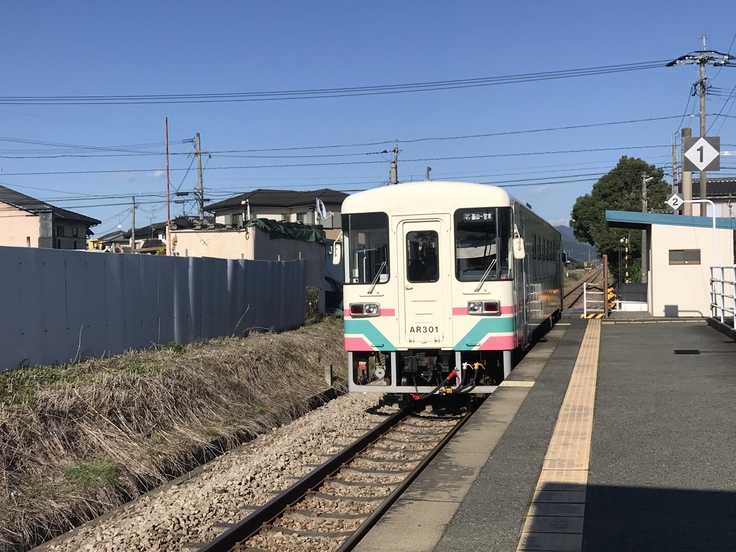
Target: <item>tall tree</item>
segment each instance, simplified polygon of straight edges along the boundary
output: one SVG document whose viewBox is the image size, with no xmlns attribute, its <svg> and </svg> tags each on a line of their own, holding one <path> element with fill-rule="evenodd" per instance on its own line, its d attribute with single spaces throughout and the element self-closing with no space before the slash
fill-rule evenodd
<svg viewBox="0 0 736 552">
<path fill-rule="evenodd" d="M 641 232 L 607 227 L 605 216 L 605 210 L 642 211 L 642 179 L 644 175 L 653 179 L 647 183 L 647 198 L 648 208 L 663 208 L 666 199 L 671 190 L 670 185 L 663 181 L 664 170 L 651 165 L 641 159 L 622 156 L 615 168 L 601 178 L 593 187 L 591 193 L 578 198 L 572 208 L 570 224 L 576 238 L 597 247 L 601 254 L 607 254 L 612 271 L 615 275 L 620 268 L 619 259 L 625 264 L 623 253 L 626 244 L 621 240 L 628 240 L 628 250 L 635 260 L 634 264 L 629 270 L 630 277 L 638 277 L 641 270 Z"/>
</svg>

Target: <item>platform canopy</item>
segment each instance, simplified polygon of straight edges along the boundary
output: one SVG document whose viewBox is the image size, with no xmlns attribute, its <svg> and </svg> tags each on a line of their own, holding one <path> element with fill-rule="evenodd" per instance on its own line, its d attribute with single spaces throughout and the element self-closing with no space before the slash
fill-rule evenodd
<svg viewBox="0 0 736 552">
<path fill-rule="evenodd" d="M 709 216 L 691 216 L 657 213 L 646 213 L 638 212 L 606 210 L 605 215 L 608 226 L 616 228 L 646 229 L 654 225 L 663 225 L 684 227 L 705 228 L 713 228 L 713 218 Z M 716 229 L 732 230 L 736 230 L 736 219 L 722 218 L 716 217 Z"/>
</svg>

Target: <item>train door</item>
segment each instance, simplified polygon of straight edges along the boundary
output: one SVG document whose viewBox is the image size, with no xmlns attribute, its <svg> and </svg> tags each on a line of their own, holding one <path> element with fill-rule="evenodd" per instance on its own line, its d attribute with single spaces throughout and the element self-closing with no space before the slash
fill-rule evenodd
<svg viewBox="0 0 736 552">
<path fill-rule="evenodd" d="M 429 221 L 402 221 L 399 226 L 397 236 L 400 241 L 396 250 L 403 253 L 401 264 L 403 268 L 403 298 L 399 303 L 403 346 L 436 348 L 444 346 L 452 339 L 451 330 L 446 313 L 446 306 L 449 300 L 446 288 L 448 284 L 448 267 L 453 253 L 448 249 L 446 240 L 442 240 L 444 224 L 440 219 Z"/>
<path fill-rule="evenodd" d="M 530 268 L 529 258 L 533 251 L 534 243 L 529 241 L 531 233 L 526 223 L 523 211 L 517 205 L 514 211 L 514 218 L 515 238 L 518 231 L 522 232 L 521 238 L 525 243 L 525 249 L 523 257 L 514 259 L 517 268 L 516 273 L 517 275 L 515 287 L 517 293 L 516 302 L 516 325 L 517 341 L 520 346 L 525 347 L 529 340 L 528 330 L 529 328 L 529 293 L 530 277 L 529 272 Z"/>
</svg>

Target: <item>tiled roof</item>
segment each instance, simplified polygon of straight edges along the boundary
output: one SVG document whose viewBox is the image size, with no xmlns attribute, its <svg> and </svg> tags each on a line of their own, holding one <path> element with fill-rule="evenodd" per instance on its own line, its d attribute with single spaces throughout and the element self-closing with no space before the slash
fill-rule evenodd
<svg viewBox="0 0 736 552">
<path fill-rule="evenodd" d="M 34 214 L 38 214 L 46 212 L 51 212 L 55 218 L 64 219 L 82 222 L 90 226 L 94 226 L 102 223 L 99 220 L 76 213 L 60 208 L 54 206 L 11 189 L 4 186 L 0 186 L 0 202 L 10 205 L 17 208 Z"/>
<path fill-rule="evenodd" d="M 310 191 L 272 190 L 259 189 L 254 191 L 248 192 L 223 201 L 205 206 L 205 210 L 210 211 L 241 206 L 242 202 L 247 200 L 252 207 L 274 206 L 279 207 L 291 207 L 301 205 L 313 204 L 318 197 L 326 204 L 341 204 L 348 194 L 330 189 L 325 189 Z"/>
<path fill-rule="evenodd" d="M 736 178 L 707 178 L 707 197 L 712 199 L 715 198 L 726 198 L 731 197 L 736 200 Z M 693 197 L 700 197 L 700 181 L 693 177 L 692 188 Z"/>
</svg>

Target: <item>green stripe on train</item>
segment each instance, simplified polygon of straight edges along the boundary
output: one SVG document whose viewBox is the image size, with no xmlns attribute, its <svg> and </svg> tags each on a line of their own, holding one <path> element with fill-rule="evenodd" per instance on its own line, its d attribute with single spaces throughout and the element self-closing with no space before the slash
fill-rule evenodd
<svg viewBox="0 0 736 552">
<path fill-rule="evenodd" d="M 454 347 L 460 349 L 469 346 L 474 347 L 480 345 L 483 339 L 490 333 L 510 333 L 514 332 L 514 317 L 505 317 L 501 318 L 481 318 L 476 325 Z"/>
<path fill-rule="evenodd" d="M 344 331 L 345 335 L 362 335 L 375 347 L 381 350 L 391 351 L 396 350 L 395 346 L 368 320 L 344 320 Z"/>
</svg>

